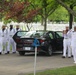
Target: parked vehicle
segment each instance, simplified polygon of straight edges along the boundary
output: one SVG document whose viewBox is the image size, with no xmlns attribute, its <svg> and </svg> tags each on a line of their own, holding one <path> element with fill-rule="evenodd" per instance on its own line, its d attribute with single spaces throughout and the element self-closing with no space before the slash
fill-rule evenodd
<svg viewBox="0 0 76 75">
<path fill-rule="evenodd" d="M 19 53 L 21 55 L 25 55 L 26 52 L 35 52 L 35 47 L 31 44 L 33 44 L 34 38 L 37 38 L 39 42 L 39 47 L 38 45 L 37 51 L 38 53 L 42 52 L 47 54 L 47 55 L 51 56 L 53 52 L 58 51 L 62 51 L 63 45 L 63 38 L 61 34 L 63 33 L 58 31 L 57 32 L 55 31 L 45 31 L 47 32 L 43 31 L 29 31 L 31 32 L 18 31 L 14 36 L 13 38 L 17 44 L 16 45 L 16 49 Z"/>
</svg>

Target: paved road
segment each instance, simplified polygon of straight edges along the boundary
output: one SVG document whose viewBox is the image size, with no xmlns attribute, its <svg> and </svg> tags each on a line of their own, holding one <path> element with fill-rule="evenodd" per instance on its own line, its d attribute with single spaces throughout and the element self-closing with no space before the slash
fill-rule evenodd
<svg viewBox="0 0 76 75">
<path fill-rule="evenodd" d="M 20 56 L 17 52 L 17 54 L 13 54 L 3 55 L 5 54 L 1 55 L 0 56 L 0 75 L 25 75 L 23 74 L 28 73 L 33 72 L 34 67 L 33 69 L 34 63 L 34 55 L 33 54 L 29 54 L 24 56 Z M 60 68 L 61 67 L 74 65 L 73 62 L 73 58 L 64 58 L 66 59 L 61 58 L 61 54 L 58 54 L 54 55 L 50 57 L 45 56 L 43 55 L 44 56 L 38 55 L 37 58 L 37 69 L 36 67 L 37 71 L 41 71 L 47 69 Z"/>
</svg>

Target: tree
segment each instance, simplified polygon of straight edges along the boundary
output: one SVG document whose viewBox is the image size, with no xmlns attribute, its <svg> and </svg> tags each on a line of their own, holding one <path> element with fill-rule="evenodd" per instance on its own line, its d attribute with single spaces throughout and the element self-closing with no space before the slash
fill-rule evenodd
<svg viewBox="0 0 76 75">
<path fill-rule="evenodd" d="M 42 21 L 41 21 L 44 26 L 44 29 L 46 32 L 47 28 L 47 20 L 50 15 L 57 9 L 58 5 L 58 3 L 54 0 L 37 0 L 36 3 L 37 6 L 41 7 L 42 11 L 41 9 L 41 15 L 40 13 L 41 17 Z"/>
<path fill-rule="evenodd" d="M 65 8 L 67 8 L 65 9 L 69 11 L 68 12 L 75 16 L 76 16 L 76 12 L 69 7 L 68 5 L 72 5 L 73 7 L 76 6 L 76 0 L 70 0 L 68 1 L 70 3 L 66 4 L 65 2 L 68 2 L 66 0 L 56 0 L 57 2 Z"/>
<path fill-rule="evenodd" d="M 6 17 L 3 18 L 4 21 L 7 20 L 10 22 L 11 20 L 15 20 L 19 22 L 23 21 L 28 22 L 30 22 L 34 20 L 35 16 L 40 15 L 44 23 L 44 30 L 48 29 L 47 28 L 47 20 L 48 16 L 54 12 L 58 5 L 58 3 L 56 1 L 52 0 L 3 0 L 3 2 L 2 0 L 0 4 L 2 4 L 0 6 L 1 14 Z"/>
<path fill-rule="evenodd" d="M 70 1 L 62 0 L 56 0 L 59 4 L 66 8 L 70 14 L 69 24 L 70 30 L 72 28 L 73 16 L 75 16 L 76 18 L 76 13 L 73 9 L 76 5 L 76 0 L 68 0 Z M 66 5 L 66 3 L 67 3 L 67 4 Z"/>
<path fill-rule="evenodd" d="M 58 6 L 58 8 L 52 13 L 53 14 L 49 16 L 49 20 L 53 22 L 59 22 L 57 23 L 64 22 L 68 22 L 69 16 L 68 12 L 64 7 L 60 6 Z"/>
</svg>

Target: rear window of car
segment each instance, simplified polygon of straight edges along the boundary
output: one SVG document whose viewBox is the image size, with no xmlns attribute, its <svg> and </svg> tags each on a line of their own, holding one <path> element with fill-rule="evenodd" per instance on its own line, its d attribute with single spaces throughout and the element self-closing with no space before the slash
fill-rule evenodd
<svg viewBox="0 0 76 75">
<path fill-rule="evenodd" d="M 35 32 L 37 31 L 30 31 L 28 32 L 23 36 L 21 38 L 29 37 L 33 38 L 34 37 L 38 38 L 42 36 L 44 32 L 40 31 Z"/>
<path fill-rule="evenodd" d="M 37 37 L 38 38 L 42 36 L 43 34 L 43 32 L 38 32 L 34 33 L 31 37 Z"/>
<path fill-rule="evenodd" d="M 21 37 L 26 35 L 27 32 L 26 31 L 22 32 L 24 31 L 19 31 L 17 34 L 17 36 Z"/>
<path fill-rule="evenodd" d="M 25 36 L 28 36 L 29 37 L 35 33 L 37 32 L 34 31 L 31 31 L 27 32 Z"/>
</svg>

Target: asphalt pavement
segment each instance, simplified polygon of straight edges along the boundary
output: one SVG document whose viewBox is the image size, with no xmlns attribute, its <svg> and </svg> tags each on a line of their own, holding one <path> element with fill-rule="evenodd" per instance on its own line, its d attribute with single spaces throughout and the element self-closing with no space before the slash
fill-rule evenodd
<svg viewBox="0 0 76 75">
<path fill-rule="evenodd" d="M 31 73 L 32 72 L 33 74 L 34 70 L 34 54 L 28 54 L 24 56 L 20 56 L 17 52 L 16 54 L 10 54 L 6 55 L 4 54 L 0 55 L 0 75 L 25 75 L 27 73 Z M 73 58 L 67 58 L 69 57 L 63 58 L 62 59 L 62 54 L 54 54 L 54 55 L 49 57 L 44 55 L 38 55 L 37 58 L 37 62 L 36 71 L 42 71 L 48 69 L 54 69 L 68 66 L 72 66 L 76 64 L 73 63 Z"/>
</svg>

